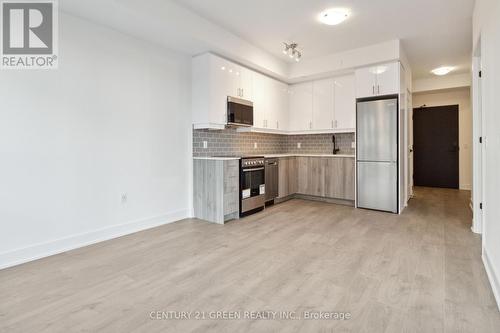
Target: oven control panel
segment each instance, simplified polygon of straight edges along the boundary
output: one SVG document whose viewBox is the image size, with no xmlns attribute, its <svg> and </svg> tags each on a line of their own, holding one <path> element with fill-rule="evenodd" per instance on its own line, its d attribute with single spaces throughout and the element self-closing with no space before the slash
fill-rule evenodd
<svg viewBox="0 0 500 333">
<path fill-rule="evenodd" d="M 244 158 L 246 159 L 242 159 L 242 167 L 245 168 L 263 167 L 265 163 L 265 162 L 264 158 Z"/>
</svg>

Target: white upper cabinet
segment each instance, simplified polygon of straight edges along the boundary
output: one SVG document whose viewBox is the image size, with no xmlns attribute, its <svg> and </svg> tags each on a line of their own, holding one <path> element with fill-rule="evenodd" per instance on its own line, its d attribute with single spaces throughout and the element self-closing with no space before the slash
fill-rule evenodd
<svg viewBox="0 0 500 333">
<path fill-rule="evenodd" d="M 312 129 L 319 130 L 334 129 L 334 79 L 326 79 L 324 80 L 318 80 L 313 82 L 313 120 Z"/>
<path fill-rule="evenodd" d="M 202 128 L 223 129 L 227 123 L 227 96 L 234 97 L 254 102 L 254 123 L 253 128 L 240 129 L 244 131 L 258 131 L 302 133 L 326 133 L 355 131 L 355 121 L 356 91 L 359 97 L 364 97 L 397 93 L 399 89 L 399 67 L 398 63 L 357 70 L 356 74 L 289 85 L 233 63 L 215 55 L 208 53 L 192 58 L 192 110 L 194 128 Z"/>
<path fill-rule="evenodd" d="M 288 126 L 288 85 L 258 73 L 254 73 L 253 80 L 253 90 L 254 94 L 253 98 L 254 106 L 254 128 L 274 130 L 287 130 Z"/>
<path fill-rule="evenodd" d="M 253 90 L 254 84 L 253 86 L 254 75 L 258 75 L 257 74 L 250 70 L 243 67 L 239 67 L 239 69 L 237 73 L 237 76 L 239 76 L 239 84 L 238 86 L 240 95 L 238 96 L 241 98 L 247 100 L 253 101 Z"/>
<path fill-rule="evenodd" d="M 230 96 L 252 101 L 253 97 L 253 80 L 254 72 L 217 56 L 210 54 L 204 54 L 193 58 L 192 63 L 192 100 L 193 124 L 195 128 L 223 128 L 227 122 L 227 97 Z"/>
<path fill-rule="evenodd" d="M 398 94 L 399 92 L 399 62 L 395 62 L 386 64 L 363 68 L 357 69 L 355 73 L 356 81 L 356 97 L 358 98 Z"/>
<path fill-rule="evenodd" d="M 360 68 L 355 71 L 356 91 L 356 97 L 358 98 L 376 96 L 377 75 L 372 72 L 374 71 L 370 68 Z"/>
<path fill-rule="evenodd" d="M 356 126 L 356 107 L 355 84 L 355 76 L 351 75 L 334 78 L 334 129 L 346 131 L 350 130 L 354 131 Z"/>
<path fill-rule="evenodd" d="M 289 104 L 289 131 L 303 131 L 312 129 L 313 101 L 313 83 L 311 82 L 290 85 Z"/>
<path fill-rule="evenodd" d="M 289 131 L 294 132 L 346 132 L 355 131 L 355 109 L 356 105 L 355 96 L 355 79 L 354 75 L 349 75 L 340 77 L 313 81 L 314 82 L 301 83 L 290 86 L 289 107 Z"/>
<path fill-rule="evenodd" d="M 382 96 L 384 95 L 399 94 L 400 88 L 400 78 L 399 80 L 400 62 L 395 62 L 393 63 L 387 64 L 379 66 L 379 73 L 377 76 L 377 93 Z"/>
<path fill-rule="evenodd" d="M 210 88 L 214 89 L 214 93 L 224 94 L 227 100 L 227 96 L 236 97 L 240 97 L 240 79 L 241 75 L 239 66 L 231 63 L 224 59 L 212 56 L 210 58 L 210 79 L 213 86 Z"/>
<path fill-rule="evenodd" d="M 265 76 L 261 74 L 255 73 L 253 80 L 253 87 L 252 89 L 255 94 L 255 97 L 253 101 L 254 113 L 253 112 L 254 122 L 253 128 L 266 128 L 266 118 L 270 112 L 269 108 L 270 108 L 271 103 L 268 92 L 270 88 L 269 81 Z"/>
<path fill-rule="evenodd" d="M 274 81 L 274 86 L 273 91 L 276 91 L 277 96 L 276 105 L 276 129 L 278 130 L 285 131 L 289 130 L 289 85 L 278 81 Z"/>
<path fill-rule="evenodd" d="M 210 113 L 214 115 L 212 122 L 217 122 L 220 113 L 222 116 L 222 123 L 227 123 L 227 97 L 229 96 L 233 97 L 237 96 L 239 87 L 239 78 L 237 75 L 237 67 L 225 60 L 217 57 L 210 57 L 209 62 L 209 87 L 207 87 L 210 95 L 208 97 L 212 102 L 206 105 L 210 105 Z"/>
</svg>

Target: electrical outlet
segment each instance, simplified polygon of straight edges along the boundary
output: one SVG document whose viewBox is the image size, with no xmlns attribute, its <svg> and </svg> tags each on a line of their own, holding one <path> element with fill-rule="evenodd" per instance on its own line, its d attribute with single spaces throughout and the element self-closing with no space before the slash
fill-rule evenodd
<svg viewBox="0 0 500 333">
<path fill-rule="evenodd" d="M 122 204 L 126 204 L 128 200 L 128 196 L 127 193 L 122 193 L 121 196 L 121 202 Z"/>
<path fill-rule="evenodd" d="M 203 141 L 203 148 L 206 149 L 208 148 L 208 142 L 207 141 Z"/>
<path fill-rule="evenodd" d="M 300 149 L 301 149 L 301 144 L 299 141 L 297 144 L 297 148 Z"/>
<path fill-rule="evenodd" d="M 257 143 L 255 141 L 254 143 L 254 149 L 257 149 L 258 147 Z"/>
<path fill-rule="evenodd" d="M 352 142 L 351 147 L 351 148 L 355 149 L 356 147 L 356 142 Z"/>
</svg>

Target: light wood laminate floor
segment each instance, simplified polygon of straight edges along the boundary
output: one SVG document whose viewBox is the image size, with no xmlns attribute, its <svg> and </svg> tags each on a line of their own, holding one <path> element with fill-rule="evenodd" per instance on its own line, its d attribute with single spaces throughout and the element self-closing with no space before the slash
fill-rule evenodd
<svg viewBox="0 0 500 333">
<path fill-rule="evenodd" d="M 500 332 L 500 317 L 480 257 L 480 237 L 470 232 L 471 216 L 468 206 L 469 192 L 441 189 L 418 188 L 406 211 L 400 216 L 311 201 L 294 200 L 272 207 L 261 213 L 222 226 L 195 220 L 187 220 L 130 235 L 0 271 L 0 332 L 74 332 L 78 331 L 105 332 L 318 332 Z M 343 311 L 352 314 L 351 320 L 151 320 L 151 311 L 254 311 L 280 311 L 295 311 L 298 316 L 304 311 Z"/>
</svg>

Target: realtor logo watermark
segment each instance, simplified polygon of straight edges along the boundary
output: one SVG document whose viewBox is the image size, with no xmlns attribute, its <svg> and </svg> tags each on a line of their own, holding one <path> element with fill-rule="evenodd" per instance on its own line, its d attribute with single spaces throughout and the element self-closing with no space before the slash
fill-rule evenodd
<svg viewBox="0 0 500 333">
<path fill-rule="evenodd" d="M 3 69 L 55 69 L 58 65 L 58 19 L 57 0 L 32 1 L 22 0 L 0 0 L 1 14 L 1 63 L 0 67 Z"/>
</svg>

